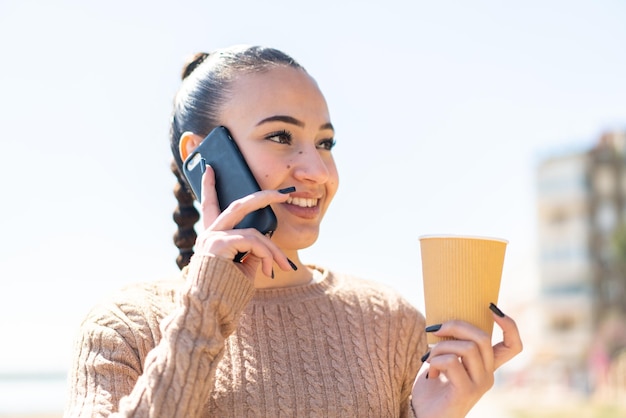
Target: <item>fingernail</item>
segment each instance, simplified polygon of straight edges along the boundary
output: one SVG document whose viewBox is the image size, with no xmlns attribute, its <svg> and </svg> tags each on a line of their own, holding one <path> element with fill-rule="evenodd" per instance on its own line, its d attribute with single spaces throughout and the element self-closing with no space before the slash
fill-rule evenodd
<svg viewBox="0 0 626 418">
<path fill-rule="evenodd" d="M 246 259 L 249 254 L 249 252 L 243 252 L 245 253 L 240 252 L 234 257 L 233 261 L 239 263 L 243 263 Z"/>
<path fill-rule="evenodd" d="M 502 318 L 506 316 L 505 315 L 494 303 L 490 303 L 489 308 L 489 309 L 497 315 Z"/>
<path fill-rule="evenodd" d="M 295 186 L 290 186 L 292 187 L 289 187 L 277 190 L 280 193 L 284 194 L 288 194 L 296 191 L 296 190 Z"/>
<path fill-rule="evenodd" d="M 439 330 L 442 326 L 442 324 L 434 324 L 436 325 L 432 325 L 425 328 L 425 332 L 435 332 Z"/>
<path fill-rule="evenodd" d="M 429 357 L 430 355 L 430 351 L 429 351 L 421 357 L 421 361 L 422 363 L 426 361 Z"/>
<path fill-rule="evenodd" d="M 288 258 L 287 259 L 290 265 L 294 271 L 298 270 L 297 266 Z"/>
</svg>

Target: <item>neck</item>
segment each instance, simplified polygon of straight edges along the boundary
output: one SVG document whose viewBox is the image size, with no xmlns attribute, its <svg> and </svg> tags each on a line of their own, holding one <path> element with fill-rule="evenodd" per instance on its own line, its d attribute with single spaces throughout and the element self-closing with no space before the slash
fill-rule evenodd
<svg viewBox="0 0 626 418">
<path fill-rule="evenodd" d="M 311 280 L 313 276 L 312 271 L 302 264 L 296 251 L 291 253 L 286 253 L 287 257 L 297 266 L 297 270 L 288 269 L 290 270 L 284 271 L 275 264 L 274 265 L 274 278 L 268 277 L 263 274 L 260 269 L 257 271 L 254 282 L 255 288 L 277 288 L 298 286 L 308 284 Z"/>
</svg>

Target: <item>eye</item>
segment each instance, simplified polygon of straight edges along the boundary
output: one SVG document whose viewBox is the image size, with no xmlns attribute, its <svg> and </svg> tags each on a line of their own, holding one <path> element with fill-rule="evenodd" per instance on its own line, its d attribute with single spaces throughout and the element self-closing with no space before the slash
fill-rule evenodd
<svg viewBox="0 0 626 418">
<path fill-rule="evenodd" d="M 265 136 L 265 139 L 274 142 L 282 144 L 291 144 L 292 142 L 292 134 L 289 132 L 285 130 L 281 130 L 279 131 L 273 132 Z"/>
<path fill-rule="evenodd" d="M 318 143 L 317 148 L 319 149 L 323 149 L 329 151 L 333 149 L 336 144 L 336 142 L 333 138 L 329 138 L 323 140 Z"/>
</svg>

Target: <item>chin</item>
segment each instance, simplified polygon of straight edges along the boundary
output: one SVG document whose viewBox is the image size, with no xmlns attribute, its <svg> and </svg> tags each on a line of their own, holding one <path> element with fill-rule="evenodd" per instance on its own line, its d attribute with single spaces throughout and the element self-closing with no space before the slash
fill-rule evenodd
<svg viewBox="0 0 626 418">
<path fill-rule="evenodd" d="M 314 233 L 302 233 L 302 231 L 292 231 L 281 234 L 278 228 L 272 239 L 280 248 L 285 249 L 301 250 L 310 247 L 317 241 L 319 234 L 319 230 Z"/>
</svg>

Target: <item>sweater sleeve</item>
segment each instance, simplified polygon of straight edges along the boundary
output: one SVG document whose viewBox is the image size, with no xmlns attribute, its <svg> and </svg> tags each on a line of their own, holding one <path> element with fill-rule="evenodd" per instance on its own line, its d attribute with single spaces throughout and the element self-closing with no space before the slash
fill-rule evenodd
<svg viewBox="0 0 626 418">
<path fill-rule="evenodd" d="M 225 339 L 236 329 L 240 315 L 254 294 L 254 286 L 229 259 L 209 256 L 194 256 L 190 263 L 185 284 L 179 296 L 180 303 L 159 325 L 162 338 L 147 354 L 141 365 L 140 346 L 150 345 L 147 329 L 127 325 L 139 323 L 133 317 L 149 316 L 150 312 L 133 311 L 127 306 L 123 319 L 112 311 L 108 316 L 100 315 L 98 321 L 86 321 L 82 326 L 76 346 L 70 378 L 68 402 L 64 417 L 196 417 L 202 412 L 214 384 L 215 370 L 223 352 Z"/>
<path fill-rule="evenodd" d="M 428 348 L 425 331 L 425 320 L 423 315 L 418 311 L 414 310 L 410 310 L 403 320 L 407 322 L 407 328 L 408 332 L 400 338 L 403 344 L 399 345 L 407 348 L 404 358 L 404 367 L 405 373 L 403 379 L 401 397 L 401 417 L 414 417 L 414 413 L 410 403 L 413 386 L 418 372 L 422 365 L 421 357 L 427 352 Z"/>
</svg>

